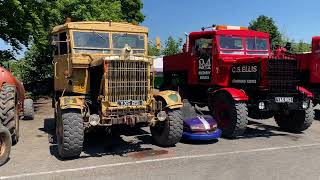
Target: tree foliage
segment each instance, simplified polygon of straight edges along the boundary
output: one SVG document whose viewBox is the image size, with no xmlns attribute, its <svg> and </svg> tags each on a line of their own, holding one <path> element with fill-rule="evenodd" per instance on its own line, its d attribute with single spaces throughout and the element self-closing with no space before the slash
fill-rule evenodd
<svg viewBox="0 0 320 180">
<path fill-rule="evenodd" d="M 64 23 L 66 18 L 68 17 L 72 19 L 72 21 L 123 21 L 135 23 L 141 23 L 145 17 L 141 12 L 144 4 L 139 0 L 4 0 L 0 1 L 1 16 L 0 19 L 0 38 L 10 45 L 14 51 L 20 51 L 23 45 L 29 48 L 28 49 L 23 59 L 13 63 L 17 73 L 21 72 L 21 79 L 26 83 L 34 81 L 40 81 L 44 79 L 52 77 L 52 52 L 50 48 L 49 42 L 51 38 L 50 32 L 54 26 Z M 0 58 L 4 59 L 13 57 L 10 50 L 0 51 Z"/>
<path fill-rule="evenodd" d="M 291 52 L 295 53 L 310 52 L 311 50 L 311 45 L 307 43 L 306 43 L 302 40 L 301 40 L 297 43 L 292 42 L 291 45 Z"/>
<path fill-rule="evenodd" d="M 164 49 L 162 50 L 162 54 L 166 56 L 169 55 L 173 55 L 181 52 L 182 46 L 181 48 L 182 43 L 182 39 L 180 38 L 177 40 L 176 40 L 171 36 L 166 40 Z"/>
<path fill-rule="evenodd" d="M 157 47 L 155 43 L 153 43 L 149 42 L 148 45 L 148 55 L 151 56 L 160 56 L 161 54 L 161 50 L 159 49 L 157 49 Z"/>
<path fill-rule="evenodd" d="M 258 31 L 269 33 L 270 37 L 271 46 L 274 47 L 278 45 L 281 45 L 281 34 L 278 29 L 278 28 L 273 19 L 273 18 L 265 16 L 266 15 L 260 15 L 257 19 L 253 20 L 249 23 L 249 29 L 253 30 Z"/>
</svg>

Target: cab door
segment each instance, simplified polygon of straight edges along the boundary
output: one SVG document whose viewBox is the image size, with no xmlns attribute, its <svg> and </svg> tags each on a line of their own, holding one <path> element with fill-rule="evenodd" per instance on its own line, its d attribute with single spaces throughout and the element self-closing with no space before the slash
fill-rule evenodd
<svg viewBox="0 0 320 180">
<path fill-rule="evenodd" d="M 211 36 L 206 36 L 195 39 L 194 42 L 192 50 L 193 53 L 192 53 L 196 60 L 196 64 L 197 82 L 200 83 L 210 83 L 212 80 L 212 58 L 213 52 L 212 54 L 213 46 L 213 40 Z"/>
<path fill-rule="evenodd" d="M 55 34 L 53 38 L 54 40 L 55 50 L 53 58 L 54 72 L 54 87 L 55 91 L 63 91 L 67 86 L 66 77 L 65 79 L 66 73 L 70 72 L 69 71 L 69 54 L 70 52 L 68 36 L 66 32 L 60 32 L 62 33 Z"/>
</svg>

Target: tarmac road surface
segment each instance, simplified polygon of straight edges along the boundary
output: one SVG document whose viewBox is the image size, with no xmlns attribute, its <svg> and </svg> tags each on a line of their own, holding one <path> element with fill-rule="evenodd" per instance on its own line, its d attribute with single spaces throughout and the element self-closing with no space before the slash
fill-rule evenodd
<svg viewBox="0 0 320 180">
<path fill-rule="evenodd" d="M 291 134 L 279 130 L 272 119 L 262 121 L 258 120 L 252 121 L 244 136 L 234 140 L 221 139 L 217 141 L 212 141 L 200 143 L 192 142 L 182 142 L 171 148 L 162 148 L 152 145 L 152 141 L 147 128 L 140 129 L 126 128 L 122 134 L 113 134 L 112 138 L 101 132 L 91 135 L 86 139 L 84 151 L 78 159 L 62 161 L 58 158 L 54 135 L 53 120 L 53 111 L 50 100 L 42 100 L 36 103 L 36 113 L 35 120 L 29 121 L 21 121 L 20 126 L 21 138 L 18 144 L 12 148 L 10 161 L 0 168 L 0 179 L 110 179 L 185 179 L 213 179 L 234 180 L 245 179 L 287 179 L 320 180 L 320 122 L 316 120 L 310 129 L 300 134 Z"/>
</svg>

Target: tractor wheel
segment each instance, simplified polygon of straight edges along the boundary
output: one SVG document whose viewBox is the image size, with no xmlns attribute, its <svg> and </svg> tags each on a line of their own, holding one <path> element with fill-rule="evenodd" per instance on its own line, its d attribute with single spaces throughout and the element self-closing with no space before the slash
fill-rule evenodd
<svg viewBox="0 0 320 180">
<path fill-rule="evenodd" d="M 33 120 L 34 118 L 34 104 L 32 99 L 25 99 L 24 102 L 24 119 L 27 120 Z"/>
<path fill-rule="evenodd" d="M 0 123 L 0 166 L 1 166 L 7 162 L 9 158 L 10 153 L 12 144 L 11 134 L 10 134 L 9 130 Z"/>
<path fill-rule="evenodd" d="M 314 102 L 310 101 L 309 106 L 306 110 L 297 110 L 291 111 L 287 114 L 282 113 L 274 115 L 275 120 L 279 127 L 287 131 L 292 132 L 300 132 L 305 130 L 309 128 L 311 125 L 313 121 L 315 116 L 313 108 L 313 103 Z"/>
<path fill-rule="evenodd" d="M 0 92 L 0 118 L 3 125 L 10 131 L 12 138 L 12 144 L 14 145 L 18 142 L 19 138 L 19 118 L 17 105 L 16 100 L 16 90 L 14 86 L 6 84 L 3 84 L 2 88 Z"/>
<path fill-rule="evenodd" d="M 84 131 L 83 118 L 81 114 L 76 111 L 72 110 L 66 110 L 61 113 L 56 115 L 61 117 L 58 118 L 56 129 L 57 138 L 58 150 L 59 156 L 62 158 L 74 158 L 79 157 L 82 151 L 84 138 Z"/>
<path fill-rule="evenodd" d="M 175 110 L 169 110 L 167 113 L 167 119 L 164 121 L 160 121 L 155 124 L 155 126 L 151 126 L 150 128 L 153 140 L 154 140 L 157 145 L 164 147 L 174 146 L 175 144 L 179 142 L 182 136 L 183 130 L 183 117 L 182 112 L 179 108 Z"/>
<path fill-rule="evenodd" d="M 210 108 L 212 111 L 213 117 L 217 120 L 218 124 L 218 126 L 222 131 L 224 137 L 229 138 L 236 138 L 236 137 L 241 135 L 245 132 L 248 122 L 248 112 L 246 104 L 242 102 L 238 102 L 234 101 L 232 97 L 231 98 L 228 94 L 220 93 L 222 94 L 215 95 L 210 101 Z"/>
</svg>

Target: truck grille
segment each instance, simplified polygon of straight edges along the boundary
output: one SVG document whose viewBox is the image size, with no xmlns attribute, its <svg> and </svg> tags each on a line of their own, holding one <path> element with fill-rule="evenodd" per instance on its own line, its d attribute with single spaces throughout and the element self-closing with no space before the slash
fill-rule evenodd
<svg viewBox="0 0 320 180">
<path fill-rule="evenodd" d="M 267 71 L 268 75 L 269 89 L 271 92 L 278 93 L 285 93 L 296 92 L 296 88 L 298 84 L 298 77 L 297 79 L 298 73 L 297 64 L 297 60 L 291 59 L 269 59 L 268 63 L 268 67 Z"/>
<path fill-rule="evenodd" d="M 108 66 L 107 80 L 108 86 L 107 84 L 108 92 L 107 97 L 109 102 L 128 101 L 147 101 L 148 96 L 149 92 L 150 77 L 149 73 L 150 67 L 150 63 L 141 61 L 130 61 L 116 60 L 112 60 L 107 62 Z"/>
</svg>

